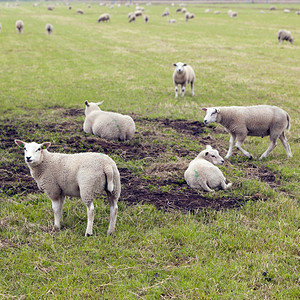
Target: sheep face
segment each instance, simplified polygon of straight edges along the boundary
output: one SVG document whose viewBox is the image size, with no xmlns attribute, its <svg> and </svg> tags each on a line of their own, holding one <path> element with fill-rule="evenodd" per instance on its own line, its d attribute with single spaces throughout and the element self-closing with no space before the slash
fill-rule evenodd
<svg viewBox="0 0 300 300">
<path fill-rule="evenodd" d="M 42 160 L 42 158 L 43 150 L 49 148 L 51 144 L 50 142 L 46 142 L 41 144 L 38 144 L 34 142 L 30 143 L 26 143 L 22 141 L 18 140 L 15 140 L 15 142 L 18 146 L 24 150 L 24 154 L 25 162 L 29 165 L 38 165 Z"/>
<path fill-rule="evenodd" d="M 177 63 L 175 63 L 172 65 L 176 67 L 176 72 L 180 74 L 183 73 L 184 69 L 184 67 L 188 64 L 179 62 Z"/>
<path fill-rule="evenodd" d="M 220 156 L 218 151 L 217 150 L 212 148 L 211 146 L 207 146 L 206 150 L 204 150 L 204 158 L 208 161 L 214 164 L 215 165 L 220 165 L 224 164 L 224 159 Z"/>
<path fill-rule="evenodd" d="M 99 107 L 103 102 L 104 101 L 96 103 L 90 102 L 89 103 L 86 99 L 85 101 L 85 105 L 86 107 L 85 111 L 85 115 L 89 114 L 91 111 L 100 110 L 100 107 Z"/>
<path fill-rule="evenodd" d="M 217 108 L 202 108 L 202 110 L 206 112 L 206 114 L 204 120 L 204 124 L 206 125 L 213 122 L 217 122 L 218 113 L 221 111 Z"/>
</svg>

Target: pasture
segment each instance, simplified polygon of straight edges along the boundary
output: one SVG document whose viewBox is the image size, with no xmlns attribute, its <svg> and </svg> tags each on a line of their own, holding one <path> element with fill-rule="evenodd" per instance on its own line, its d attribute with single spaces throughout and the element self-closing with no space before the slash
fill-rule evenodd
<svg viewBox="0 0 300 300">
<path fill-rule="evenodd" d="M 0 91 L 0 297 L 4 299 L 36 299 L 40 298 L 73 299 L 295 299 L 300 297 L 299 252 L 300 215 L 299 211 L 300 109 L 300 16 L 294 13 L 300 9 L 300 4 L 276 5 L 276 11 L 269 11 L 270 4 L 187 4 L 187 10 L 195 14 L 195 18 L 186 23 L 183 13 L 176 13 L 179 4 L 143 5 L 149 18 L 147 25 L 141 17 L 129 24 L 127 16 L 136 6 L 110 8 L 93 2 L 89 9 L 87 3 L 72 2 L 70 11 L 65 3 L 49 3 L 56 8 L 52 11 L 47 10 L 48 3 L 19 2 L 19 6 L 0 2 Z M 92 151 L 105 153 L 115 160 L 120 172 L 122 187 L 115 233 L 111 236 L 105 236 L 109 220 L 109 206 L 104 197 L 95 200 L 94 236 L 85 238 L 86 209 L 80 199 L 70 198 L 65 200 L 61 232 L 53 231 L 53 216 L 50 200 L 39 191 L 25 164 L 22 151 L 14 144 L 15 137 L 25 141 L 52 142 L 51 151 L 69 153 Z M 237 151 L 220 169 L 234 186 L 229 190 L 210 193 L 192 189 L 185 183 L 183 175 L 190 161 L 209 144 L 218 149 L 222 157 L 227 153 L 229 136 L 222 126 L 215 124 L 204 127 L 202 106 L 275 104 L 288 112 L 292 120 L 291 129 L 287 135 L 294 158 L 288 159 L 280 141 L 269 157 L 261 161 L 257 160 L 269 145 L 269 138 L 247 137 L 243 147 L 255 157 L 250 161 Z M 92 102 L 104 101 L 102 109 L 132 115 L 138 131 L 132 140 L 124 142 L 107 141 L 83 132 L 84 100 Z M 185 98 L 174 98 L 174 87 L 172 82 L 173 62 L 188 62 L 196 72 L 195 96 L 191 97 L 190 87 L 186 88 Z M 282 28 L 290 30 L 295 40 L 293 45 L 285 43 L 278 45 L 276 34 Z M 112 22 L 96 24 L 99 14 L 110 13 Z M 16 33 L 15 22 L 20 19 L 24 21 L 24 33 Z M 166 7 L 177 22 L 172 24 L 162 14 Z M 47 35 L 44 28 L 47 23 L 53 24 L 53 35 Z M 229 9 L 239 12 L 237 18 L 231 18 L 226 14 Z M 76 14 L 76 9 L 83 9 L 84 15 Z M 289 8 L 292 12 L 284 13 L 283 8 Z"/>
</svg>

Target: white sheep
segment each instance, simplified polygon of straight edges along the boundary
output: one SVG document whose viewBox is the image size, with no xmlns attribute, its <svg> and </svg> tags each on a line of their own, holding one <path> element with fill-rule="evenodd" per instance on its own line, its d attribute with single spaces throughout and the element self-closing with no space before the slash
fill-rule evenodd
<svg viewBox="0 0 300 300">
<path fill-rule="evenodd" d="M 228 10 L 228 16 L 232 18 L 239 16 L 238 15 L 238 13 L 231 10 Z"/>
<path fill-rule="evenodd" d="M 134 136 L 136 129 L 135 124 L 133 120 L 130 116 L 112 112 L 102 111 L 99 106 L 104 102 L 97 103 L 89 102 L 86 99 L 85 104 L 85 120 L 83 126 L 83 130 L 87 133 L 91 133 L 105 139 L 112 140 L 120 140 L 122 141 L 130 139 Z"/>
<path fill-rule="evenodd" d="M 143 12 L 140 10 L 136 10 L 135 13 L 136 18 L 137 17 L 142 16 Z"/>
<path fill-rule="evenodd" d="M 170 15 L 170 14 L 169 10 L 165 10 L 162 15 L 162 17 L 165 17 Z"/>
<path fill-rule="evenodd" d="M 176 23 L 176 19 L 169 19 L 169 21 L 167 22 L 172 23 Z"/>
<path fill-rule="evenodd" d="M 294 41 L 294 40 L 291 34 L 291 32 L 283 29 L 281 30 L 279 30 L 277 34 L 277 38 L 279 43 L 282 44 L 284 40 L 285 41 L 290 42 L 292 45 Z"/>
<path fill-rule="evenodd" d="M 22 20 L 18 20 L 17 22 L 16 20 L 16 29 L 19 34 L 21 34 L 23 32 L 24 28 L 24 22 Z"/>
<path fill-rule="evenodd" d="M 100 15 L 97 21 L 98 23 L 106 21 L 105 22 L 111 21 L 110 20 L 110 15 L 107 13 L 103 13 L 105 14 Z"/>
<path fill-rule="evenodd" d="M 288 9 L 284 9 L 284 13 L 289 13 L 292 12 Z"/>
<path fill-rule="evenodd" d="M 287 112 L 276 106 L 264 105 L 257 105 L 255 106 L 241 106 L 202 108 L 206 113 L 204 120 L 204 124 L 208 124 L 212 122 L 216 122 L 224 126 L 230 135 L 229 149 L 225 158 L 229 158 L 232 154 L 232 151 L 235 139 L 237 139 L 235 146 L 247 157 L 251 159 L 252 155 L 243 149 L 241 146 L 247 136 L 270 136 L 270 144 L 268 148 L 260 157 L 260 160 L 268 156 L 271 151 L 275 148 L 277 144 L 276 139 L 280 139 L 284 147 L 288 157 L 292 157 L 291 149 L 285 136 L 285 129 L 290 130 L 290 118 Z"/>
<path fill-rule="evenodd" d="M 135 22 L 136 18 L 136 15 L 133 13 L 132 13 L 129 19 L 129 23 L 134 22 Z"/>
<path fill-rule="evenodd" d="M 188 169 L 184 172 L 184 177 L 188 185 L 193 188 L 201 188 L 205 191 L 210 192 L 214 192 L 214 189 L 222 189 L 226 190 L 232 186 L 232 183 L 226 184 L 226 179 L 220 169 L 214 165 L 221 165 L 224 163 L 224 159 L 219 155 L 218 151 L 214 149 L 208 145 L 205 150 L 201 151 L 195 159 L 190 162 Z"/>
<path fill-rule="evenodd" d="M 45 29 L 47 34 L 50 35 L 53 33 L 53 26 L 50 24 L 46 24 Z"/>
<path fill-rule="evenodd" d="M 193 69 L 189 64 L 179 62 L 172 65 L 176 67 L 173 73 L 173 81 L 175 88 L 175 98 L 179 97 L 178 96 L 178 84 L 182 85 L 181 86 L 181 96 L 184 97 L 184 95 L 185 89 L 187 84 L 191 84 L 191 88 L 192 96 L 194 96 L 194 90 L 195 74 Z"/>
<path fill-rule="evenodd" d="M 188 11 L 185 15 L 185 18 L 186 22 L 190 19 L 196 18 L 195 17 L 194 13 L 189 13 Z"/>
<path fill-rule="evenodd" d="M 92 234 L 94 215 L 94 209 L 93 200 L 105 191 L 107 195 L 110 208 L 110 222 L 107 234 L 114 232 L 118 209 L 117 203 L 121 192 L 120 174 L 115 163 L 109 156 L 99 153 L 89 153 L 70 154 L 52 153 L 47 150 L 52 143 L 48 142 L 40 144 L 34 142 L 30 143 L 26 143 L 20 140 L 14 140 L 19 147 L 24 149 L 25 161 L 29 168 L 31 175 L 35 180 L 38 186 L 51 200 L 54 213 L 54 225 L 55 229 L 59 230 L 65 196 L 76 197 L 80 197 L 87 208 L 87 226 L 85 236 L 91 236 Z"/>
</svg>

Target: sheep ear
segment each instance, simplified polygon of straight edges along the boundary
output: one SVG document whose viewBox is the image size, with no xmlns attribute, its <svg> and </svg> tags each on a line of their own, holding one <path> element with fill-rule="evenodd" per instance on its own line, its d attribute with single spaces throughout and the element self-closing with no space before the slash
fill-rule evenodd
<svg viewBox="0 0 300 300">
<path fill-rule="evenodd" d="M 24 148 L 26 143 L 20 140 L 15 139 L 15 143 L 21 148 Z"/>
<path fill-rule="evenodd" d="M 50 142 L 46 142 L 42 144 L 41 147 L 43 149 L 48 149 L 50 147 L 51 143 Z"/>
<path fill-rule="evenodd" d="M 207 108 L 201 108 L 202 111 L 207 111 Z"/>
<path fill-rule="evenodd" d="M 177 63 L 173 63 L 172 65 L 176 67 L 177 65 Z"/>
<path fill-rule="evenodd" d="M 212 148 L 209 144 L 208 146 L 207 144 L 206 149 L 211 150 Z"/>
<path fill-rule="evenodd" d="M 85 104 L 88 108 L 89 104 L 87 100 L 86 101 L 85 99 Z"/>
<path fill-rule="evenodd" d="M 220 108 L 217 108 L 216 111 L 218 113 L 220 113 Z"/>
<path fill-rule="evenodd" d="M 102 102 L 98 102 L 97 104 L 99 107 L 102 103 L 103 104 L 104 101 L 100 101 Z"/>
<path fill-rule="evenodd" d="M 185 64 L 184 62 L 183 66 L 187 66 L 186 62 Z"/>
</svg>

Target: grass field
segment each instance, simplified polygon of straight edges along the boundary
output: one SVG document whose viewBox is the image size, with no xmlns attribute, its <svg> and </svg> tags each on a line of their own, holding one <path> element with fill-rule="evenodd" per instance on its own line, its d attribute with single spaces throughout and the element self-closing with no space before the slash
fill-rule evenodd
<svg viewBox="0 0 300 300">
<path fill-rule="evenodd" d="M 20 3 L 18 7 L 0 2 L 0 91 L 0 298 L 6 299 L 94 299 L 296 299 L 300 297 L 299 252 L 300 215 L 299 211 L 300 51 L 300 17 L 294 13 L 300 9 L 300 4 L 276 5 L 277 11 L 269 11 L 270 4 L 205 5 L 201 4 L 187 5 L 188 11 L 195 13 L 196 19 L 185 22 L 183 14 L 175 12 L 178 6 L 172 7 L 168 4 L 145 6 L 149 19 L 148 25 L 139 17 L 135 23 L 128 24 L 127 14 L 135 7 L 103 7 L 96 4 L 72 3 L 72 11 L 63 3 L 57 3 L 53 12 L 47 10 L 48 3 Z M 61 232 L 53 231 L 53 216 L 50 200 L 39 191 L 24 162 L 23 154 L 14 143 L 15 138 L 35 142 L 51 141 L 50 151 L 70 153 L 89 151 L 105 152 L 115 160 L 120 170 L 122 186 L 116 232 L 113 236 L 106 236 L 109 219 L 109 208 L 105 197 L 95 200 L 94 237 L 85 238 L 86 210 L 80 199 L 67 199 L 64 208 Z M 277 105 L 286 110 L 292 118 L 292 127 L 287 135 L 294 157 L 289 160 L 280 141 L 268 158 L 262 161 L 257 160 L 269 145 L 269 138 L 248 137 L 243 147 L 254 155 L 250 162 L 237 151 L 221 168 L 227 179 L 233 183 L 232 189 L 211 194 L 190 189 L 183 179 L 183 174 L 189 163 L 208 143 L 217 148 L 223 157 L 227 153 L 229 136 L 219 124 L 204 128 L 202 106 L 251 105 L 257 104 Z M 133 140 L 125 142 L 109 142 L 82 132 L 85 99 L 96 102 L 104 100 L 103 109 L 132 115 L 136 122 L 137 132 Z M 173 62 L 186 62 L 192 65 L 196 73 L 195 96 L 191 97 L 190 88 L 186 88 L 186 97 L 175 99 L 172 81 Z M 295 40 L 294 45 L 277 43 L 276 33 L 281 27 L 291 31 Z M 167 5 L 177 22 L 171 25 L 161 15 Z M 98 15 L 110 12 L 112 22 L 97 24 Z M 23 34 L 16 34 L 15 21 L 21 19 L 26 23 Z M 45 33 L 46 22 L 54 26 L 53 36 Z M 228 18 L 227 9 L 238 11 L 238 18 Z M 75 14 L 78 8 L 84 9 L 84 15 Z M 286 7 L 292 9 L 290 14 L 282 13 Z M 206 8 L 212 8 L 212 13 L 203 13 Z"/>
</svg>

